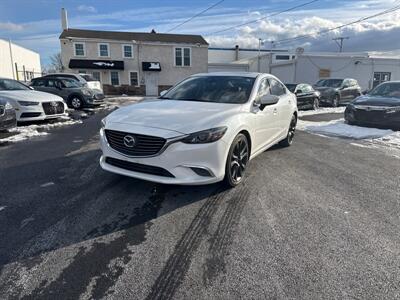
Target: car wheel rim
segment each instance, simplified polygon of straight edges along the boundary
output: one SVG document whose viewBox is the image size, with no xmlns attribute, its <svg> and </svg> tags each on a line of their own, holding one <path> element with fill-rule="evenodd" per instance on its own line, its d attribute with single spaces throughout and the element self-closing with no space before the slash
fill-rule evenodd
<svg viewBox="0 0 400 300">
<path fill-rule="evenodd" d="M 290 124 L 288 135 L 288 140 L 289 144 L 291 144 L 293 140 L 295 133 L 297 121 L 298 120 L 294 117 L 293 117 Z"/>
<path fill-rule="evenodd" d="M 73 107 L 75 108 L 79 108 L 81 104 L 81 103 L 80 99 L 76 98 L 73 98 L 71 102 Z"/>
<path fill-rule="evenodd" d="M 248 161 L 249 155 L 248 146 L 247 142 L 244 138 L 240 138 L 234 146 L 231 159 L 230 168 L 231 178 L 234 183 L 237 183 L 241 181 Z"/>
<path fill-rule="evenodd" d="M 314 110 L 318 109 L 319 107 L 319 103 L 317 99 L 314 99 L 314 105 L 313 106 Z"/>
</svg>

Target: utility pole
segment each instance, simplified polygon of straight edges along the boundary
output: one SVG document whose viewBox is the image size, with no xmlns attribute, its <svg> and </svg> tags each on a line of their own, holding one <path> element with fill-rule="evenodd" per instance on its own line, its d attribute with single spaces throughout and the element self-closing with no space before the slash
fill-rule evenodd
<svg viewBox="0 0 400 300">
<path fill-rule="evenodd" d="M 348 37 L 339 37 L 331 39 L 336 42 L 336 43 L 339 47 L 339 52 L 342 52 L 343 50 L 343 44 L 344 40 L 348 40 L 350 38 Z"/>
<path fill-rule="evenodd" d="M 261 50 L 261 45 L 265 44 L 264 43 L 264 41 L 260 38 L 259 37 L 258 52 L 258 66 L 257 68 L 259 73 L 261 68 L 260 62 Z"/>
<path fill-rule="evenodd" d="M 16 79 L 16 75 L 14 69 L 13 51 L 12 49 L 13 45 L 12 44 L 11 39 L 8 40 L 9 44 L 9 48 L 10 56 L 11 67 L 13 75 L 13 79 Z M 18 76 L 18 70 L 16 70 L 17 74 L 17 78 Z"/>
<path fill-rule="evenodd" d="M 275 48 L 275 46 L 274 41 L 270 41 L 270 47 L 269 60 L 268 73 L 272 74 L 272 65 L 271 67 L 273 60 L 273 48 Z"/>
</svg>

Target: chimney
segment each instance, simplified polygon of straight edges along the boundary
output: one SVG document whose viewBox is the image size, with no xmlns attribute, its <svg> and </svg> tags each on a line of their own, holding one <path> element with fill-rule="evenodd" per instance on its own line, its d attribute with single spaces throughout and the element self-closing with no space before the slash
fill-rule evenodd
<svg viewBox="0 0 400 300">
<path fill-rule="evenodd" d="M 236 45 L 235 48 L 235 59 L 236 61 L 239 60 L 239 45 Z"/>
<path fill-rule="evenodd" d="M 62 28 L 63 30 L 67 30 L 68 28 L 68 23 L 67 12 L 65 8 L 62 8 L 61 11 L 61 22 Z"/>
</svg>

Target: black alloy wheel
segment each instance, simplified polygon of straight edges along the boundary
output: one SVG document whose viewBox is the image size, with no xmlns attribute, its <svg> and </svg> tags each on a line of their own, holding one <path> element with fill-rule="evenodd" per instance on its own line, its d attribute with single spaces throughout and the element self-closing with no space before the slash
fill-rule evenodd
<svg viewBox="0 0 400 300">
<path fill-rule="evenodd" d="M 288 133 L 285 139 L 280 142 L 279 143 L 280 146 L 284 147 L 288 147 L 293 143 L 293 139 L 295 134 L 297 122 L 297 118 L 296 115 L 293 115 L 290 123 Z"/>
<path fill-rule="evenodd" d="M 243 179 L 246 167 L 249 160 L 250 153 L 249 150 L 249 146 L 248 141 L 245 135 L 240 133 L 236 137 L 233 142 L 230 148 L 226 164 L 225 175 L 225 182 L 228 186 L 233 187 L 237 186 Z"/>
</svg>

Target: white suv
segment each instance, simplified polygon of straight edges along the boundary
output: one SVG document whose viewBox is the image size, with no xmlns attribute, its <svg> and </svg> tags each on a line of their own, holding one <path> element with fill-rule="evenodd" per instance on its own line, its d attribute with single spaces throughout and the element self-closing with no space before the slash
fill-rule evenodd
<svg viewBox="0 0 400 300">
<path fill-rule="evenodd" d="M 296 98 L 274 75 L 255 73 L 208 73 L 194 75 L 176 85 L 158 99 L 143 102 L 118 109 L 103 119 L 100 134 L 103 154 L 100 160 L 101 167 L 108 171 L 124 175 L 167 184 L 207 184 L 224 180 L 229 186 L 235 186 L 243 180 L 246 167 L 249 161 L 270 147 L 278 143 L 283 146 L 292 145 L 297 119 L 297 109 Z"/>
</svg>

